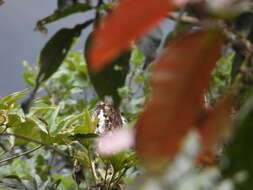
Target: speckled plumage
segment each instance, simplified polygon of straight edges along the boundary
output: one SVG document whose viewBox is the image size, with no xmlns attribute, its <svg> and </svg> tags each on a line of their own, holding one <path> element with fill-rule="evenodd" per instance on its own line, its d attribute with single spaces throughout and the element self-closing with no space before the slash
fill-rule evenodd
<svg viewBox="0 0 253 190">
<path fill-rule="evenodd" d="M 112 129 L 122 128 L 125 123 L 125 119 L 122 116 L 119 110 L 117 110 L 113 107 L 112 103 L 107 101 L 103 101 L 103 102 L 98 103 L 92 116 L 94 119 L 97 118 L 99 120 L 95 133 L 100 134 L 98 135 L 104 134 L 109 131 L 114 130 Z"/>
</svg>

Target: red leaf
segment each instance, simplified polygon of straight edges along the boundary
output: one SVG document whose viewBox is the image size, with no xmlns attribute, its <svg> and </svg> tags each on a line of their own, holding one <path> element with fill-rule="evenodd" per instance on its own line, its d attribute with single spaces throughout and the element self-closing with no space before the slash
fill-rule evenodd
<svg viewBox="0 0 253 190">
<path fill-rule="evenodd" d="M 210 32 L 206 31 L 199 31 L 186 34 L 170 42 L 164 53 L 155 61 L 153 69 L 153 76 L 151 83 L 153 89 L 150 100 L 144 112 L 141 116 L 139 121 L 139 125 L 137 129 L 136 148 L 140 155 L 145 161 L 164 160 L 169 160 L 177 153 L 180 147 L 182 140 L 190 129 L 192 128 L 202 105 L 204 91 L 208 86 L 210 75 L 220 55 L 223 39 L 221 33 L 214 31 Z"/>
<path fill-rule="evenodd" d="M 207 110 L 207 112 L 204 117 L 199 124 L 198 130 L 201 137 L 202 143 L 202 148 L 197 160 L 199 161 L 199 164 L 205 164 L 207 160 L 210 165 L 210 160 L 215 160 L 210 158 L 215 157 L 215 154 L 214 149 L 215 145 L 227 136 L 231 131 L 229 127 L 232 120 L 231 114 L 232 112 L 232 100 L 230 97 L 222 101 L 218 102 L 214 106 L 214 108 Z"/>
<path fill-rule="evenodd" d="M 89 55 L 90 57 L 91 65 L 94 70 L 99 70 L 103 68 L 106 64 L 117 56 L 123 51 L 127 50 L 131 45 L 131 43 L 140 37 L 144 33 L 148 31 L 153 26 L 159 22 L 168 12 L 174 8 L 171 0 L 122 0 L 122 2 L 106 17 L 104 22 L 100 26 L 95 33 L 95 37 L 94 42 Z"/>
</svg>

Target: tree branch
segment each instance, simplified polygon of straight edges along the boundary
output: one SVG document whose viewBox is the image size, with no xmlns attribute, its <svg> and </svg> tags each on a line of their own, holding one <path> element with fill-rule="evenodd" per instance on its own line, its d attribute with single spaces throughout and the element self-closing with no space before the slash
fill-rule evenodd
<svg viewBox="0 0 253 190">
<path fill-rule="evenodd" d="M 0 164 L 2 164 L 2 163 L 10 161 L 22 156 L 29 154 L 37 150 L 43 146 L 44 145 L 40 145 L 37 147 L 22 153 L 18 155 L 16 155 L 6 159 L 0 161 Z"/>
<path fill-rule="evenodd" d="M 13 133 L 3 133 L 5 134 L 0 134 L 0 136 L 16 136 L 14 137 L 18 138 L 32 142 L 45 146 L 46 148 L 51 149 L 57 153 L 63 156 L 64 158 L 65 156 L 68 160 L 70 159 L 69 155 L 68 155 L 64 152 L 56 148 L 56 147 L 42 142 L 28 137 L 21 135 Z"/>
</svg>

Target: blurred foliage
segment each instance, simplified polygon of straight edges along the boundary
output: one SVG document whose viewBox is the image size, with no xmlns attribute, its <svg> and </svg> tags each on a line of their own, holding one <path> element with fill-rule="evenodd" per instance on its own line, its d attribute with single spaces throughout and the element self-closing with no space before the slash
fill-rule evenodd
<svg viewBox="0 0 253 190">
<path fill-rule="evenodd" d="M 207 100 L 209 100 L 209 102 L 207 103 L 211 104 L 221 96 L 225 94 L 228 91 L 231 84 L 231 77 L 232 63 L 234 56 L 234 52 L 224 55 L 217 63 L 217 65 L 214 71 L 213 72 L 214 77 L 212 79 L 210 86 L 209 91 L 207 94 Z"/>
<path fill-rule="evenodd" d="M 111 188 L 115 188 L 124 181 L 124 178 L 130 178 L 135 172 L 136 160 L 135 153 L 131 152 L 126 152 L 107 158 L 101 158 L 94 152 L 93 141 L 97 136 L 94 132 L 97 125 L 97 121 L 92 119 L 91 115 L 96 104 L 99 100 L 94 90 L 89 77 L 87 66 L 82 55 L 78 51 L 70 53 L 65 59 L 63 63 L 50 79 L 43 83 L 39 90 L 40 97 L 35 99 L 29 113 L 25 115 L 22 110 L 19 102 L 24 96 L 26 92 L 18 92 L 1 98 L 1 131 L 5 131 L 1 136 L 1 160 L 11 157 L 36 147 L 38 143 L 44 145 L 39 150 L 15 159 L 1 163 L 0 172 L 1 178 L 0 183 L 1 187 L 13 189 L 17 187 L 25 189 L 85 189 L 95 184 L 90 170 L 92 161 L 97 165 L 96 171 L 98 176 L 97 185 L 104 185 L 103 182 L 110 184 Z M 38 66 L 32 67 L 26 62 L 23 63 L 27 71 L 23 75 L 27 85 L 31 87 L 35 85 L 36 75 L 39 71 Z M 75 162 L 80 164 L 80 171 L 75 174 Z M 131 108 L 139 110 L 141 105 L 131 104 Z M 106 171 L 111 172 L 107 177 L 107 181 L 104 180 Z M 76 183 L 78 178 L 83 175 L 84 176 L 80 183 Z M 51 145 L 60 150 L 51 149 Z M 129 115 L 128 119 L 131 119 L 135 116 Z M 129 94 L 132 100 L 133 95 Z M 126 171 L 131 168 L 131 172 Z M 18 138 L 21 136 L 26 138 Z"/>
<path fill-rule="evenodd" d="M 77 13 L 91 12 L 95 15 L 93 19 L 80 24 L 75 23 L 74 28 L 63 28 L 56 32 L 44 46 L 35 66 L 23 61 L 25 71 L 23 76 L 28 88 L 33 88 L 28 99 L 23 99 L 30 94 L 28 90 L 14 93 L 4 97 L 0 97 L 0 189 L 7 190 L 21 189 L 28 190 L 51 190 L 55 189 L 66 190 L 121 190 L 126 183 L 126 189 L 133 190 L 192 190 L 204 189 L 221 190 L 251 190 L 253 186 L 252 135 L 252 84 L 253 78 L 252 53 L 247 52 L 252 46 L 252 10 L 234 14 L 223 12 L 208 10 L 200 3 L 191 3 L 183 9 L 176 10 L 180 15 L 179 19 L 174 19 L 175 26 L 161 44 L 166 44 L 181 34 L 190 31 L 197 30 L 202 27 L 196 20 L 217 22 L 217 17 L 223 24 L 223 28 L 228 34 L 225 49 L 212 74 L 212 79 L 206 93 L 206 105 L 211 107 L 219 99 L 232 93 L 236 100 L 235 112 L 232 116 L 235 120 L 231 130 L 233 135 L 228 141 L 224 142 L 217 158 L 218 162 L 213 165 L 197 165 L 196 158 L 200 144 L 196 131 L 191 131 L 189 135 L 185 140 L 182 150 L 177 156 L 161 174 L 151 174 L 143 168 L 134 150 L 130 150 L 106 157 L 100 157 L 96 152 L 94 144 L 98 136 L 94 131 L 99 121 L 91 117 L 97 103 L 102 100 L 113 100 L 127 120 L 127 127 L 134 128 L 138 124 L 137 120 L 152 90 L 149 84 L 150 76 L 149 70 L 154 66 L 148 63 L 148 69 L 143 69 L 146 58 L 135 45 L 127 52 L 116 59 L 106 68 L 97 74 L 92 71 L 86 54 L 89 44 L 86 39 L 84 55 L 77 51 L 70 50 L 76 44 L 83 31 L 87 31 L 87 27 L 97 25 L 99 19 L 115 5 L 116 1 L 86 1 L 79 2 L 73 1 L 71 5 L 63 9 L 57 9 L 50 15 L 37 22 L 36 29 L 46 33 L 46 25 Z M 229 43 L 230 39 L 237 39 L 236 43 Z M 191 17 L 197 18 L 192 22 Z M 155 126 L 159 131 L 159 125 Z"/>
<path fill-rule="evenodd" d="M 224 155 L 224 157 L 221 161 L 223 169 L 224 176 L 234 178 L 235 180 L 236 188 L 242 190 L 246 190 L 253 186 L 253 182 L 252 181 L 253 177 L 252 148 L 253 143 L 252 138 L 252 130 L 253 108 L 253 101 L 252 96 L 244 105 L 241 109 L 236 118 L 234 125 L 234 138 L 229 144 Z"/>
</svg>

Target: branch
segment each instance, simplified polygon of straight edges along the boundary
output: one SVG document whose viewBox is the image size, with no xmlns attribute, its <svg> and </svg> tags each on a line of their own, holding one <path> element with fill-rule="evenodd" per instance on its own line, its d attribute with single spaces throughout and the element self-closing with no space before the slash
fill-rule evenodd
<svg viewBox="0 0 253 190">
<path fill-rule="evenodd" d="M 56 148 L 56 147 L 42 142 L 28 137 L 21 135 L 13 133 L 3 133 L 5 134 L 0 134 L 0 136 L 15 136 L 17 138 L 23 139 L 28 141 L 36 143 L 44 146 L 49 149 L 51 149 L 57 153 L 68 159 L 70 159 L 69 156 L 70 155 L 68 155 L 64 152 Z"/>
<path fill-rule="evenodd" d="M 233 45 L 239 45 L 244 47 L 245 49 L 249 54 L 253 54 L 253 46 L 251 42 L 247 38 L 237 31 L 230 27 L 230 28 L 223 23 L 223 26 L 221 26 L 223 29 L 223 33 L 224 31 L 225 36 L 229 42 Z"/>
<path fill-rule="evenodd" d="M 98 0 L 96 7 L 97 11 L 96 9 L 95 21 L 97 22 L 100 18 L 99 19 L 100 15 L 99 10 L 98 10 L 100 6 L 104 5 L 103 4 L 103 0 Z"/>
<path fill-rule="evenodd" d="M 174 12 L 168 14 L 168 18 L 173 19 L 171 20 L 179 21 L 195 25 L 201 25 L 200 22 L 200 20 L 198 18 L 190 16 L 182 15 L 178 13 Z"/>
<path fill-rule="evenodd" d="M 97 186 L 98 182 L 97 184 L 97 177 L 94 165 L 94 162 L 92 160 L 89 148 L 88 149 L 88 157 L 91 171 L 95 186 Z"/>
<path fill-rule="evenodd" d="M 37 150 L 43 146 L 44 145 L 40 145 L 37 147 L 32 149 L 18 155 L 13 156 L 11 157 L 0 161 L 0 164 L 2 164 L 2 163 L 10 161 L 22 156 L 29 154 Z"/>
</svg>

